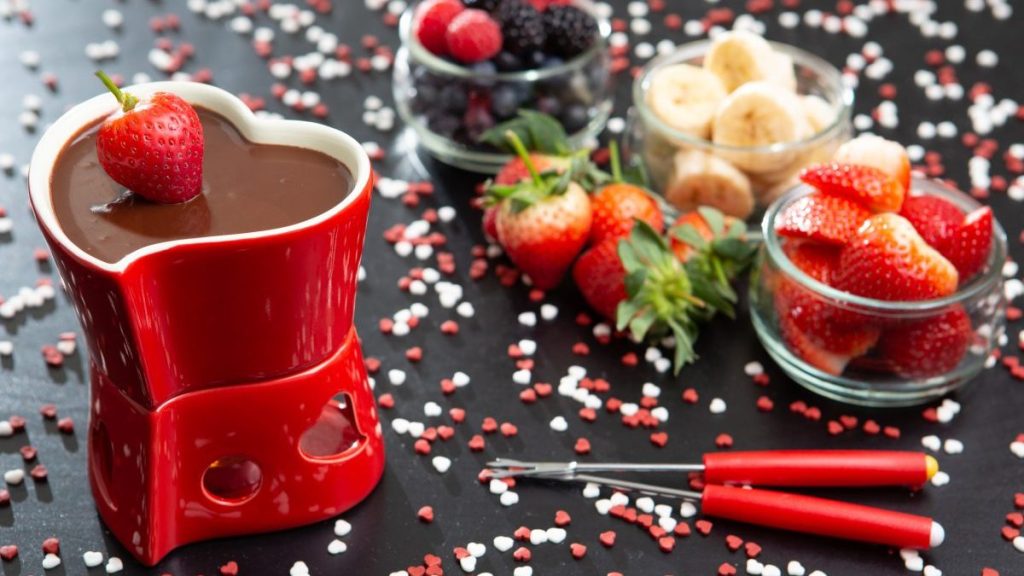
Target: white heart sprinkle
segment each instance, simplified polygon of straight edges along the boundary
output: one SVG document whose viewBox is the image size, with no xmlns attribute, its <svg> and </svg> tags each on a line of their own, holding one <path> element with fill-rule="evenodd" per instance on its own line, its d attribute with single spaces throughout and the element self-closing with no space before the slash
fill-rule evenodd
<svg viewBox="0 0 1024 576">
<path fill-rule="evenodd" d="M 486 552 L 486 547 L 483 543 L 473 542 L 469 542 L 466 547 L 467 551 L 473 556 L 477 558 L 482 557 Z"/>
<path fill-rule="evenodd" d="M 597 484 L 591 483 L 587 483 L 583 490 L 583 496 L 588 499 L 597 498 L 600 494 L 600 488 Z"/>
<path fill-rule="evenodd" d="M 567 532 L 565 529 L 557 527 L 551 527 L 546 530 L 546 533 L 548 541 L 555 544 L 559 544 L 563 542 L 567 536 Z"/>
<path fill-rule="evenodd" d="M 507 483 L 499 479 L 494 478 L 490 480 L 489 485 L 489 492 L 495 495 L 499 495 L 504 493 L 508 491 L 509 487 Z"/>
<path fill-rule="evenodd" d="M 540 314 L 543 319 L 548 320 L 552 320 L 556 318 L 558 314 L 558 310 L 557 306 L 550 304 L 543 304 L 540 309 Z"/>
<path fill-rule="evenodd" d="M 512 506 L 518 503 L 519 497 L 517 493 L 512 491 L 508 491 L 500 495 L 499 500 L 502 505 L 508 507 Z"/>
<path fill-rule="evenodd" d="M 639 406 L 635 403 L 622 403 L 619 410 L 621 415 L 628 417 L 635 415 L 639 411 Z"/>
<path fill-rule="evenodd" d="M 8 421 L 4 420 L 0 422 L 0 437 L 9 437 L 13 435 L 14 431 L 13 427 Z"/>
<path fill-rule="evenodd" d="M 1015 441 L 1010 444 L 1010 450 L 1016 457 L 1020 458 L 1024 458 L 1024 442 Z"/>
<path fill-rule="evenodd" d="M 530 370 L 521 369 L 514 372 L 512 376 L 513 382 L 520 385 L 526 385 L 530 384 L 532 378 L 532 374 Z"/>
<path fill-rule="evenodd" d="M 529 541 L 535 546 L 546 543 L 548 541 L 547 532 L 542 529 L 532 529 L 530 532 Z"/>
<path fill-rule="evenodd" d="M 470 383 L 470 378 L 465 372 L 458 371 L 453 374 L 452 380 L 456 387 L 464 387 Z"/>
<path fill-rule="evenodd" d="M 921 441 L 922 446 L 932 451 L 939 451 L 942 445 L 941 441 L 939 437 L 935 435 L 929 435 L 922 438 Z"/>
<path fill-rule="evenodd" d="M 636 499 L 635 504 L 638 509 L 643 512 L 648 514 L 653 512 L 655 507 L 654 501 L 649 497 L 643 497 Z"/>
<path fill-rule="evenodd" d="M 351 532 L 352 528 L 351 524 L 347 521 L 343 519 L 340 519 L 335 522 L 334 527 L 334 531 L 335 535 L 339 537 L 343 537 L 347 535 Z"/>
<path fill-rule="evenodd" d="M 621 505 L 625 506 L 629 504 L 630 501 L 628 496 L 621 492 L 613 493 L 609 500 L 610 500 L 613 506 Z"/>
<path fill-rule="evenodd" d="M 51 553 L 45 555 L 42 561 L 42 567 L 46 570 L 50 570 L 60 565 L 61 561 L 60 557 Z"/>
<path fill-rule="evenodd" d="M 395 386 L 400 386 L 404 384 L 406 380 L 406 374 L 403 370 L 397 369 L 392 369 L 388 371 L 388 377 L 391 384 Z"/>
<path fill-rule="evenodd" d="M 518 346 L 521 352 L 526 356 L 532 356 L 536 352 L 537 346 L 536 342 L 532 340 L 527 339 L 523 339 L 518 342 Z"/>
<path fill-rule="evenodd" d="M 398 570 L 400 571 L 395 571 L 389 574 L 389 576 L 409 576 L 408 572 L 404 570 Z"/>
<path fill-rule="evenodd" d="M 566 420 L 563 416 L 557 416 L 551 420 L 550 424 L 550 428 L 555 431 L 560 432 L 565 432 L 568 428 L 568 424 Z"/>
<path fill-rule="evenodd" d="M 828 575 L 824 572 L 820 570 L 815 570 L 808 575 L 811 576 L 826 576 Z"/>
<path fill-rule="evenodd" d="M 475 571 L 477 562 L 477 558 L 476 558 L 471 555 L 463 557 L 459 561 L 460 567 L 463 571 L 467 573 L 471 573 Z"/>
<path fill-rule="evenodd" d="M 424 433 L 425 429 L 425 424 L 421 422 L 410 422 L 408 430 L 409 435 L 414 438 L 419 438 Z"/>
<path fill-rule="evenodd" d="M 962 453 L 964 449 L 964 445 L 961 441 L 954 439 L 948 439 L 944 442 L 943 447 L 944 451 L 948 454 L 958 454 Z"/>
<path fill-rule="evenodd" d="M 24 479 L 24 471 L 21 469 L 13 469 L 5 472 L 3 476 L 5 483 L 9 485 L 18 485 L 22 483 Z"/>
<path fill-rule="evenodd" d="M 301 561 L 296 561 L 292 566 L 289 572 L 290 576 L 309 576 L 310 572 L 308 567 L 305 563 Z"/>
<path fill-rule="evenodd" d="M 904 548 L 899 550 L 900 558 L 906 561 L 907 559 L 914 558 L 920 556 L 920 552 L 916 549 L 908 548 Z"/>
<path fill-rule="evenodd" d="M 336 555 L 344 553 L 347 549 L 347 544 L 340 540 L 334 538 L 329 544 L 327 548 L 328 554 Z"/>
<path fill-rule="evenodd" d="M 670 516 L 662 516 L 658 518 L 658 525 L 667 532 L 672 532 L 675 528 L 678 522 Z"/>
<path fill-rule="evenodd" d="M 515 568 L 513 572 L 513 576 L 533 576 L 533 571 L 532 567 L 528 566 L 520 566 Z"/>
<path fill-rule="evenodd" d="M 1024 552 L 1024 536 L 1016 536 L 1012 542 L 1015 549 L 1019 552 Z"/>
<path fill-rule="evenodd" d="M 695 505 L 691 502 L 683 502 L 680 506 L 680 515 L 684 518 L 690 518 L 696 515 L 697 509 Z"/>
<path fill-rule="evenodd" d="M 403 418 L 395 418 L 391 424 L 393 429 L 395 433 L 402 435 L 406 434 L 408 432 L 410 423 L 409 421 Z"/>
<path fill-rule="evenodd" d="M 651 410 L 651 415 L 655 418 L 660 422 L 666 422 L 669 418 L 669 413 L 667 408 L 663 406 L 658 406 Z"/>
<path fill-rule="evenodd" d="M 95 551 L 88 551 L 83 554 L 83 560 L 87 568 L 91 568 L 100 566 L 103 562 L 103 556 L 101 552 Z"/>
<path fill-rule="evenodd" d="M 642 396 L 656 398 L 660 396 L 661 390 L 658 386 L 652 383 L 648 382 L 643 384 L 642 389 Z"/>
<path fill-rule="evenodd" d="M 746 563 L 746 570 L 747 574 L 754 576 L 760 576 L 763 572 L 764 567 L 762 563 L 757 560 L 753 558 L 749 558 Z"/>
<path fill-rule="evenodd" d="M 110 557 L 107 562 L 105 567 L 105 571 L 109 574 L 118 573 L 123 569 L 123 563 L 121 559 L 117 557 Z"/>
<path fill-rule="evenodd" d="M 537 321 L 535 312 L 524 312 L 519 314 L 518 319 L 519 323 L 524 326 L 531 327 L 535 326 Z"/>
<path fill-rule="evenodd" d="M 746 375 L 751 377 L 756 376 L 764 372 L 763 366 L 759 362 L 753 361 L 746 364 L 744 368 L 744 371 Z"/>
<path fill-rule="evenodd" d="M 805 572 L 805 568 L 803 566 L 799 561 L 794 560 L 787 563 L 787 574 L 790 576 L 804 576 Z"/>
<path fill-rule="evenodd" d="M 602 499 L 595 501 L 595 508 L 597 512 L 601 515 L 607 515 L 613 506 L 609 499 Z"/>
<path fill-rule="evenodd" d="M 764 564 L 762 572 L 762 576 L 781 576 L 781 569 L 775 565 L 769 564 Z"/>
<path fill-rule="evenodd" d="M 710 401 L 709 408 L 710 412 L 714 414 L 721 414 L 725 412 L 727 408 L 725 401 L 719 398 L 715 398 Z"/>
<path fill-rule="evenodd" d="M 505 536 L 498 536 L 493 539 L 493 544 L 495 548 L 500 552 L 506 552 L 511 549 L 514 545 L 514 541 L 512 538 Z"/>
<path fill-rule="evenodd" d="M 444 456 L 435 456 L 432 460 L 432 464 L 437 471 L 442 474 L 446 473 L 449 469 L 451 465 L 451 460 Z"/>
<path fill-rule="evenodd" d="M 435 402 L 431 401 L 424 404 L 424 415 L 427 417 L 436 417 L 440 416 L 444 412 L 441 406 Z"/>
<path fill-rule="evenodd" d="M 905 559 L 905 568 L 909 571 L 916 572 L 920 572 L 924 567 L 924 562 L 922 558 L 918 556 Z"/>
<path fill-rule="evenodd" d="M 942 571 L 934 566 L 932 565 L 926 565 L 923 572 L 924 576 L 942 576 Z"/>
<path fill-rule="evenodd" d="M 672 513 L 672 506 L 665 504 L 659 504 L 654 507 L 654 512 L 656 516 L 663 517 L 670 516 Z"/>
<path fill-rule="evenodd" d="M 947 472 L 941 471 L 937 471 L 931 479 L 931 483 L 935 486 L 940 487 L 950 483 L 950 478 Z"/>
</svg>

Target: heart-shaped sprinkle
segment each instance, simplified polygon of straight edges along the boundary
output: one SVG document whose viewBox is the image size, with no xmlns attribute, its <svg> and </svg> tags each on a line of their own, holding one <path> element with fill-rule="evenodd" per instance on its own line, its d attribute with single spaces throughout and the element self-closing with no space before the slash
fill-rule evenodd
<svg viewBox="0 0 1024 576">
<path fill-rule="evenodd" d="M 1004 526 L 1001 531 L 1001 534 L 1004 539 L 1010 542 L 1021 534 L 1019 529 L 1009 526 Z"/>
<path fill-rule="evenodd" d="M 451 465 L 451 460 L 444 456 L 435 456 L 432 460 L 432 464 L 436 471 L 441 474 L 446 473 L 450 469 Z"/>
<path fill-rule="evenodd" d="M 733 552 L 739 549 L 744 544 L 743 539 L 735 535 L 730 534 L 725 537 L 725 542 L 728 549 Z"/>
<path fill-rule="evenodd" d="M 351 524 L 347 521 L 343 519 L 337 519 L 334 525 L 334 534 L 339 537 L 347 536 L 351 532 L 352 528 Z"/>
<path fill-rule="evenodd" d="M 417 513 L 418 519 L 422 522 L 427 523 L 431 523 L 434 519 L 434 512 L 432 507 L 428 506 L 424 506 L 419 509 Z"/>
<path fill-rule="evenodd" d="M 759 556 L 762 550 L 762 548 L 757 544 L 753 542 L 747 542 L 744 547 L 746 556 L 749 558 L 755 558 Z"/>
<path fill-rule="evenodd" d="M 663 536 L 658 539 L 658 543 L 659 547 L 662 552 L 667 553 L 671 552 L 674 548 L 676 543 L 676 539 L 671 536 Z"/>
<path fill-rule="evenodd" d="M 123 568 L 123 563 L 121 559 L 117 557 L 110 557 L 106 563 L 105 570 L 108 574 L 112 574 L 120 572 Z"/>
<path fill-rule="evenodd" d="M 289 573 L 290 576 L 309 576 L 310 572 L 308 567 L 305 563 L 301 561 L 297 561 L 291 566 Z"/>
<path fill-rule="evenodd" d="M 599 539 L 602 545 L 609 548 L 615 545 L 616 537 L 616 532 L 611 530 L 603 532 L 599 535 Z"/>
<path fill-rule="evenodd" d="M 787 563 L 787 572 L 788 576 L 804 576 L 806 571 L 803 565 L 798 561 L 794 560 Z"/>
<path fill-rule="evenodd" d="M 587 548 L 584 544 L 578 543 L 571 543 L 570 548 L 571 554 L 573 558 L 578 560 L 583 558 L 587 552 Z"/>
<path fill-rule="evenodd" d="M 542 382 L 538 382 L 534 384 L 533 389 L 539 397 L 543 398 L 551 396 L 553 392 L 553 388 L 551 384 Z"/>
<path fill-rule="evenodd" d="M 5 545 L 0 547 L 0 559 L 7 561 L 11 561 L 17 557 L 19 552 L 17 545 Z"/>
<path fill-rule="evenodd" d="M 413 567 L 409 567 L 407 570 L 410 576 L 424 576 L 426 573 L 426 568 L 422 566 L 417 566 Z"/>
<path fill-rule="evenodd" d="M 59 556 L 51 553 L 44 556 L 42 563 L 42 567 L 46 570 L 50 570 L 55 568 L 61 564 L 61 560 Z"/>
<path fill-rule="evenodd" d="M 431 449 L 431 445 L 426 439 L 420 438 L 414 444 L 414 453 L 421 455 L 426 455 L 430 453 Z"/>
<path fill-rule="evenodd" d="M 586 455 L 590 453 L 591 449 L 591 445 L 589 440 L 585 438 L 580 438 L 576 440 L 574 447 L 574 451 L 579 455 Z"/>
<path fill-rule="evenodd" d="M 519 502 L 519 497 L 517 493 L 510 491 L 500 494 L 499 500 L 502 505 L 507 507 L 515 505 Z"/>
<path fill-rule="evenodd" d="M 39 482 L 46 482 L 48 479 L 48 470 L 45 466 L 41 464 L 37 464 L 31 469 L 30 474 L 34 481 Z"/>
<path fill-rule="evenodd" d="M 932 565 L 928 565 L 924 567 L 923 572 L 924 576 L 942 576 L 942 571 L 934 566 Z"/>
<path fill-rule="evenodd" d="M 711 531 L 713 526 L 712 522 L 702 519 L 695 521 L 694 525 L 697 531 L 706 537 Z"/>
<path fill-rule="evenodd" d="M 24 471 L 20 469 L 12 469 L 4 473 L 3 478 L 6 484 L 11 485 L 18 485 L 22 483 L 24 479 Z"/>
<path fill-rule="evenodd" d="M 1019 528 L 1024 524 L 1024 514 L 1018 512 L 1016 513 L 1010 513 L 1006 515 L 1006 521 L 1010 524 Z"/>
<path fill-rule="evenodd" d="M 501 424 L 500 429 L 501 433 L 506 437 L 512 437 L 518 435 L 518 428 L 514 424 L 507 422 Z"/>
<path fill-rule="evenodd" d="M 754 576 L 761 576 L 763 572 L 764 565 L 757 560 L 753 558 L 748 558 L 745 566 L 747 574 Z"/>
<path fill-rule="evenodd" d="M 866 420 L 862 427 L 863 432 L 868 435 L 877 435 L 881 431 L 881 427 L 876 421 L 872 420 Z"/>
<path fill-rule="evenodd" d="M 531 551 L 527 548 L 522 546 L 513 551 L 513 556 L 514 560 L 521 562 L 527 562 L 531 560 L 532 555 Z"/>
<path fill-rule="evenodd" d="M 555 515 L 554 522 L 556 526 L 561 527 L 568 526 L 571 522 L 571 517 L 568 512 L 562 510 L 558 510 Z"/>
<path fill-rule="evenodd" d="M 477 558 L 470 555 L 459 559 L 460 568 L 467 573 L 471 573 L 475 571 L 477 563 Z"/>
<path fill-rule="evenodd" d="M 727 563 L 722 563 L 719 567 L 717 572 L 718 576 L 735 576 L 737 572 L 735 567 Z"/>
<path fill-rule="evenodd" d="M 457 560 L 467 557 L 471 555 L 467 549 L 463 547 L 454 547 L 453 554 Z"/>
<path fill-rule="evenodd" d="M 529 541 L 530 537 L 532 531 L 527 526 L 521 526 L 514 531 L 513 536 L 516 540 L 521 541 Z"/>
<path fill-rule="evenodd" d="M 54 537 L 52 537 L 44 540 L 42 544 L 42 550 L 44 554 L 54 554 L 56 555 L 60 553 L 60 540 Z"/>
<path fill-rule="evenodd" d="M 466 547 L 467 551 L 474 557 L 478 558 L 483 556 L 486 552 L 486 545 L 476 542 L 469 542 Z"/>
<path fill-rule="evenodd" d="M 829 434 L 834 436 L 842 433 L 845 429 L 841 423 L 832 419 L 827 422 L 827 430 Z"/>
<path fill-rule="evenodd" d="M 838 418 L 840 422 L 846 429 L 851 430 L 857 427 L 858 423 L 857 417 L 850 415 L 842 415 Z"/>
<path fill-rule="evenodd" d="M 470 450 L 474 452 L 479 452 L 484 450 L 485 446 L 485 438 L 481 435 L 477 434 L 472 437 L 468 443 Z"/>
<path fill-rule="evenodd" d="M 239 572 L 239 567 L 236 561 L 230 561 L 219 567 L 219 571 L 222 576 L 237 576 Z"/>
<path fill-rule="evenodd" d="M 500 552 L 506 552 L 511 549 L 514 545 L 514 540 L 506 536 L 498 536 L 493 539 L 493 544 L 496 550 Z"/>
<path fill-rule="evenodd" d="M 1000 576 L 1000 574 L 997 570 L 987 567 L 982 568 L 981 576 Z"/>
<path fill-rule="evenodd" d="M 658 447 L 663 447 L 667 444 L 669 437 L 668 432 L 658 432 L 650 434 L 650 440 L 652 444 Z"/>
<path fill-rule="evenodd" d="M 428 567 L 438 567 L 442 565 L 442 560 L 439 556 L 432 554 L 424 554 L 424 564 Z"/>
<path fill-rule="evenodd" d="M 88 551 L 83 554 L 83 562 L 87 568 L 92 568 L 100 566 L 103 562 L 103 556 L 101 552 L 95 551 Z"/>
<path fill-rule="evenodd" d="M 551 527 L 546 530 L 546 536 L 548 541 L 554 544 L 559 544 L 563 542 L 567 536 L 567 532 L 565 529 L 557 527 Z"/>
<path fill-rule="evenodd" d="M 686 537 L 691 534 L 691 530 L 690 526 L 687 522 L 683 521 L 678 521 L 672 531 L 678 537 Z"/>
<path fill-rule="evenodd" d="M 30 445 L 25 445 L 20 448 L 19 451 L 24 461 L 29 462 L 34 460 L 37 456 L 37 449 Z"/>
</svg>

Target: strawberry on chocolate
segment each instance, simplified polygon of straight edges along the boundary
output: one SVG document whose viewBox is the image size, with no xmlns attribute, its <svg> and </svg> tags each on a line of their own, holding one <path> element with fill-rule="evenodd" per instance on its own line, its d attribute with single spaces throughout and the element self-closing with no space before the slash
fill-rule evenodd
<svg viewBox="0 0 1024 576">
<path fill-rule="evenodd" d="M 95 73 L 116 98 L 122 108 L 104 121 L 98 132 L 97 151 L 100 163 L 111 178 L 135 194 L 157 203 L 169 204 L 188 201 L 201 194 L 204 144 L 202 126 L 194 108 L 180 96 L 160 91 L 144 101 L 122 90 L 102 71 Z"/>
</svg>

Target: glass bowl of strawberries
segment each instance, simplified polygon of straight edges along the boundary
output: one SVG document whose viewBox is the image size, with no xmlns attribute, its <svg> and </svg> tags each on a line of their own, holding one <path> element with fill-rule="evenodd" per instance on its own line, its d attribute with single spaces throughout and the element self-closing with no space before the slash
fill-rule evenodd
<svg viewBox="0 0 1024 576">
<path fill-rule="evenodd" d="M 864 136 L 845 146 L 861 164 L 828 163 L 807 168 L 800 174 L 801 183 L 771 205 L 764 216 L 762 256 L 750 283 L 751 318 L 762 344 L 788 375 L 807 388 L 837 400 L 870 406 L 900 406 L 926 402 L 964 385 L 988 363 L 1005 331 L 1005 301 L 1001 270 L 1007 254 L 1006 235 L 989 208 L 940 181 L 911 178 L 905 154 L 901 158 L 888 141 Z"/>
<path fill-rule="evenodd" d="M 502 123 L 516 118 L 520 110 L 536 110 L 556 119 L 569 137 L 575 148 L 594 140 L 606 123 L 613 105 L 608 39 L 611 28 L 588 0 L 424 0 L 409 6 L 400 22 L 401 48 L 396 56 L 393 73 L 393 94 L 400 117 L 416 132 L 420 144 L 436 158 L 451 165 L 478 172 L 495 173 L 512 157 L 502 148 L 503 138 L 485 139 L 485 133 Z"/>
</svg>

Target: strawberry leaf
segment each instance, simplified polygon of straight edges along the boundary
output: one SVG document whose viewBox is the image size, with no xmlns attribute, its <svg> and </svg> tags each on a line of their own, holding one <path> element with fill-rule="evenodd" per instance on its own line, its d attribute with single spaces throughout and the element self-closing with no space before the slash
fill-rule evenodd
<svg viewBox="0 0 1024 576">
<path fill-rule="evenodd" d="M 724 229 L 724 217 L 722 213 L 713 208 L 705 206 L 701 206 L 697 210 L 712 232 L 713 237 L 717 237 L 721 235 Z"/>
<path fill-rule="evenodd" d="M 497 125 L 482 134 L 478 140 L 505 151 L 514 152 L 507 139 L 506 133 L 511 130 L 518 136 L 528 150 L 560 156 L 568 156 L 571 151 L 565 131 L 560 122 L 551 116 L 533 110 L 521 109 L 518 113 L 518 117 Z"/>
</svg>

